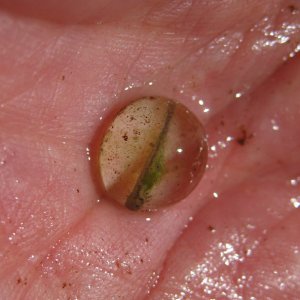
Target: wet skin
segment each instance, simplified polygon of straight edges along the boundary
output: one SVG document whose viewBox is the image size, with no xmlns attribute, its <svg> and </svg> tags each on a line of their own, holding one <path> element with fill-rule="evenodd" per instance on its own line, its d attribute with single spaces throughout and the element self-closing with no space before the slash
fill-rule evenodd
<svg viewBox="0 0 300 300">
<path fill-rule="evenodd" d="M 0 265 L 0 299 L 298 299 L 300 291 L 300 220 L 299 216 L 300 190 L 300 60 L 295 50 L 300 42 L 300 4 L 296 1 L 137 1 L 82 1 L 20 1 L 0 0 Z M 206 173 L 196 189 L 183 201 L 169 208 L 152 213 L 136 213 L 111 203 L 99 195 L 91 170 L 95 136 L 112 111 L 128 100 L 145 95 L 160 95 L 182 101 L 203 122 L 208 135 L 209 155 Z"/>
</svg>

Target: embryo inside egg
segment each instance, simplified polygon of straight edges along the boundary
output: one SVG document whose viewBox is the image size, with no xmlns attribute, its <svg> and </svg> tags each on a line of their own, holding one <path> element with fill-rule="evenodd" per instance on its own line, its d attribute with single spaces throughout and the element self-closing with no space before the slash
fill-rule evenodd
<svg viewBox="0 0 300 300">
<path fill-rule="evenodd" d="M 160 97 L 144 97 L 130 103 L 117 114 L 108 128 L 103 137 L 98 159 L 102 187 L 107 198 L 112 199 L 132 210 L 146 210 L 159 208 L 182 200 L 195 188 L 204 173 L 207 159 L 207 148 L 204 128 L 194 114 L 189 111 L 185 106 L 172 100 Z"/>
</svg>

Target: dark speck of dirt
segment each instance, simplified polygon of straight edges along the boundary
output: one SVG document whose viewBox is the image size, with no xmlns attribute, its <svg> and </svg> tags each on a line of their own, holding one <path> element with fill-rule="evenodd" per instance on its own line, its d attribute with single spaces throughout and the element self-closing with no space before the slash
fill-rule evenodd
<svg viewBox="0 0 300 300">
<path fill-rule="evenodd" d="M 80 190 L 79 189 L 75 190 L 78 192 L 76 193 L 80 193 Z"/>
<path fill-rule="evenodd" d="M 23 282 L 23 285 L 27 285 L 27 278 L 26 277 L 23 279 L 19 277 L 17 280 L 17 284 L 22 284 Z"/>
<path fill-rule="evenodd" d="M 145 238 L 145 242 L 148 243 L 149 241 L 149 239 L 147 238 Z"/>
<path fill-rule="evenodd" d="M 240 129 L 240 133 L 238 137 L 236 139 L 237 143 L 242 146 L 244 146 L 248 140 L 252 138 L 253 136 L 253 134 L 248 134 L 248 133 L 244 126 L 241 126 Z"/>
<path fill-rule="evenodd" d="M 65 75 L 62 75 L 62 81 L 66 80 L 65 79 Z"/>
<path fill-rule="evenodd" d="M 128 139 L 128 138 L 127 134 L 125 134 L 121 137 L 125 140 L 123 141 L 127 141 Z"/>
<path fill-rule="evenodd" d="M 217 230 L 211 225 L 210 225 L 206 228 L 211 232 L 213 233 Z"/>
<path fill-rule="evenodd" d="M 119 269 L 121 265 L 120 264 L 119 260 L 116 260 L 115 263 L 116 267 Z"/>
<path fill-rule="evenodd" d="M 67 283 L 64 282 L 62 285 L 63 290 L 65 287 L 66 289 Z"/>
<path fill-rule="evenodd" d="M 144 261 L 141 257 L 140 262 L 143 263 L 144 263 Z"/>
<path fill-rule="evenodd" d="M 288 8 L 291 13 L 295 13 L 297 10 L 297 8 L 293 5 L 289 5 Z"/>
</svg>

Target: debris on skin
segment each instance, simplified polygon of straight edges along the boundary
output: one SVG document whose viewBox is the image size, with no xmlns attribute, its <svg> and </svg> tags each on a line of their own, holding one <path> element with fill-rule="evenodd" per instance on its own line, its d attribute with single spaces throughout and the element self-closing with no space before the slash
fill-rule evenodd
<svg viewBox="0 0 300 300">
<path fill-rule="evenodd" d="M 18 284 L 23 284 L 25 287 L 27 284 L 27 278 L 26 277 L 23 279 L 19 277 L 17 280 L 17 284 L 20 285 Z"/>
<path fill-rule="evenodd" d="M 73 285 L 70 283 L 63 282 L 62 287 L 62 289 L 65 289 L 66 287 L 70 287 Z"/>
<path fill-rule="evenodd" d="M 65 79 L 65 75 L 62 75 L 62 78 L 61 78 L 63 82 Z"/>
<path fill-rule="evenodd" d="M 299 11 L 298 10 L 294 5 L 288 5 L 288 8 L 292 14 L 294 14 Z"/>
<path fill-rule="evenodd" d="M 242 146 L 244 146 L 249 139 L 253 138 L 253 134 L 248 134 L 247 130 L 246 130 L 245 126 L 242 125 L 240 128 L 240 133 L 239 135 L 236 139 L 237 143 Z"/>
<path fill-rule="evenodd" d="M 213 233 L 217 230 L 211 225 L 210 225 L 206 228 L 211 232 Z"/>
<path fill-rule="evenodd" d="M 117 259 L 115 263 L 117 268 L 119 269 L 121 265 L 120 264 L 119 260 Z"/>
</svg>

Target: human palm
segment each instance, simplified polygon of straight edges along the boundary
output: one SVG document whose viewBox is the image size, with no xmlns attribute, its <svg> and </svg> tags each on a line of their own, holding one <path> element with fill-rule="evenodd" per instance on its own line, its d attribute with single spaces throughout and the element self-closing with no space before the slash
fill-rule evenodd
<svg viewBox="0 0 300 300">
<path fill-rule="evenodd" d="M 53 1 L 22 0 L 17 3 L 10 0 L 0 0 L 0 299 L 266 299 L 299 299 L 300 225 L 299 211 L 300 203 L 300 62 L 297 53 L 300 49 L 300 7 L 296 1 L 224 1 L 156 0 L 106 1 L 102 0 Z M 181 101 L 200 119 L 206 129 L 209 151 L 208 164 L 204 177 L 194 191 L 180 203 L 154 212 L 132 212 L 101 197 L 91 171 L 91 163 L 99 130 L 113 111 L 128 101 L 146 95 L 159 95 Z"/>
</svg>

